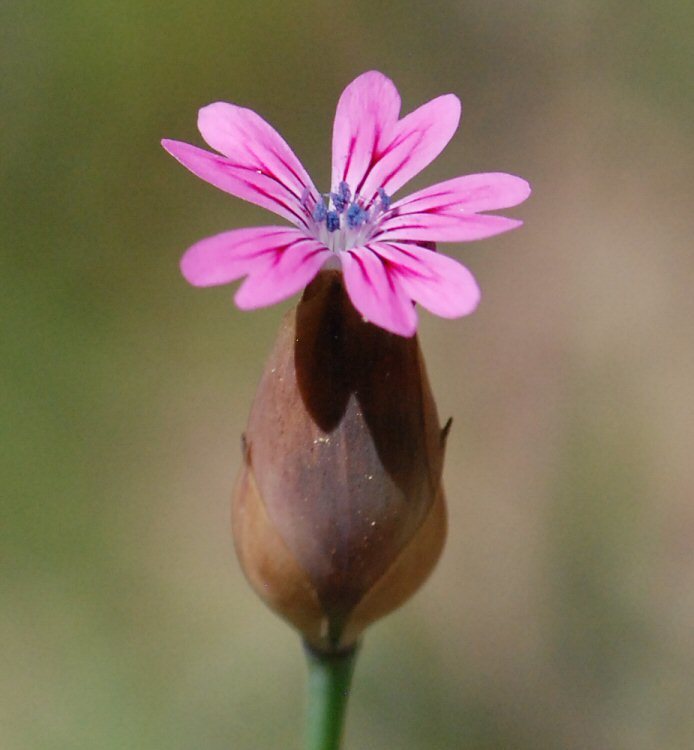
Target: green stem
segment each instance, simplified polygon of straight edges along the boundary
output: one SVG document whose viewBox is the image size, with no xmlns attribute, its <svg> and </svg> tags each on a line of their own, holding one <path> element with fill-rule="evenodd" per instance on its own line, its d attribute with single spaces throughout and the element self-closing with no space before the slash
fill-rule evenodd
<svg viewBox="0 0 694 750">
<path fill-rule="evenodd" d="M 305 646 L 308 664 L 308 707 L 306 725 L 306 741 L 305 750 L 339 750 L 350 687 L 356 656 L 356 648 L 349 651 L 336 653 L 322 653 Z"/>
</svg>

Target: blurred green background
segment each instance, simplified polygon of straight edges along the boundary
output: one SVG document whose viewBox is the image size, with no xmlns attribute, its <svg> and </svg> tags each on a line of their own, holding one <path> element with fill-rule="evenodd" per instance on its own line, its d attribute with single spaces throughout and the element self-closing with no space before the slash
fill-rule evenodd
<svg viewBox="0 0 694 750">
<path fill-rule="evenodd" d="M 450 506 L 450 537 L 443 560 L 429 584 L 410 604 L 370 630 L 359 662 L 347 732 L 346 748 L 501 750 L 683 750 L 694 746 L 694 397 L 691 88 L 694 5 L 673 0 L 645 3 L 614 0 L 294 3 L 5 0 L 0 9 L 1 336 L 0 415 L 2 494 L 0 612 L 0 746 L 5 750 L 229 750 L 300 747 L 304 665 L 297 637 L 257 601 L 239 573 L 228 534 L 228 496 L 240 459 L 239 436 L 282 310 L 241 313 L 233 307 L 229 288 L 195 291 L 180 279 L 177 259 L 191 242 L 224 229 L 266 222 L 269 216 L 200 182 L 162 152 L 161 136 L 202 143 L 194 128 L 197 108 L 218 98 L 249 106 L 270 120 L 296 150 L 322 189 L 328 189 L 330 129 L 337 96 L 353 76 L 376 67 L 396 80 L 406 112 L 439 93 L 456 92 L 464 103 L 462 127 L 444 154 L 411 188 L 468 172 L 501 170 L 521 174 L 535 186 L 532 200 L 514 212 L 527 222 L 520 232 L 448 250 L 475 271 L 484 300 L 476 315 L 453 323 L 422 314 L 421 336 L 442 418 L 454 416 L 445 478 Z"/>
</svg>

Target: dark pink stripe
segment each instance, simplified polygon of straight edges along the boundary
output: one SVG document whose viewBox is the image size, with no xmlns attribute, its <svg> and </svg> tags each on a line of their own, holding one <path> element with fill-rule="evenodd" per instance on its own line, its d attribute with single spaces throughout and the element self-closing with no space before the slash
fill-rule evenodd
<svg viewBox="0 0 694 750">
<path fill-rule="evenodd" d="M 312 243 L 316 241 L 307 238 L 299 238 L 284 245 L 274 248 L 270 248 L 266 251 L 262 252 L 273 252 L 276 254 L 272 265 L 277 265 L 281 259 L 282 256 L 292 247 L 297 246 L 303 243 L 310 242 Z M 323 249 L 319 248 L 308 254 L 301 262 L 305 262 L 306 258 L 309 258 L 318 253 Z M 264 253 L 258 253 L 259 256 Z"/>
<path fill-rule="evenodd" d="M 451 191 L 445 191 L 440 193 L 434 193 L 414 199 L 411 199 L 397 207 L 400 215 L 408 215 L 416 213 L 422 213 L 436 210 L 440 204 L 438 204 L 430 209 L 420 209 L 416 208 L 418 203 L 436 198 L 442 198 L 445 196 L 451 195 Z M 460 201 L 457 199 L 443 206 L 444 207 L 449 207 L 457 205 Z"/>
<path fill-rule="evenodd" d="M 237 179 L 241 180 L 245 185 L 258 194 L 269 199 L 284 209 L 297 218 L 304 227 L 308 226 L 307 222 L 304 216 L 296 211 L 291 205 L 281 200 L 274 195 L 248 181 L 237 176 Z"/>
<path fill-rule="evenodd" d="M 394 281 L 391 274 L 391 270 L 397 273 L 400 269 L 390 260 L 380 255 L 376 249 L 370 245 L 365 245 L 365 248 L 380 261 L 382 267 L 390 288 L 393 293 L 395 293 L 395 288 Z"/>
<path fill-rule="evenodd" d="M 283 187 L 300 202 L 301 196 L 294 191 L 290 185 L 287 185 L 285 181 L 277 176 L 257 154 L 249 148 L 247 148 L 248 153 L 257 161 L 258 166 L 265 175 L 273 180 Z M 281 164 L 297 181 L 304 189 L 306 186 L 303 180 L 278 152 L 271 148 L 271 153 L 276 157 Z"/>
<path fill-rule="evenodd" d="M 263 175 L 271 179 L 281 186 L 295 198 L 300 201 L 300 196 L 294 190 L 275 174 L 259 156 L 250 149 L 247 149 L 248 153 L 256 160 L 257 164 L 255 171 L 260 170 Z"/>
<path fill-rule="evenodd" d="M 303 177 L 298 174 L 295 170 L 292 165 L 287 162 L 282 155 L 273 149 L 272 152 L 273 154 L 280 162 L 294 177 L 299 185 L 304 189 L 308 187 L 305 183 Z M 300 195 L 296 196 L 298 200 L 302 200 Z"/>
<path fill-rule="evenodd" d="M 366 246 L 370 250 L 378 257 L 387 269 L 391 268 L 393 273 L 408 276 L 413 276 L 422 279 L 429 279 L 428 274 L 422 272 L 403 265 L 396 264 L 397 262 L 381 256 L 378 252 L 377 248 L 373 248 L 370 246 Z M 419 257 L 396 245 L 389 243 L 383 243 L 396 253 L 401 253 L 422 266 L 423 262 Z M 387 270 L 385 271 L 389 275 Z"/>
<path fill-rule="evenodd" d="M 380 161 L 409 139 L 417 136 L 417 131 L 410 130 L 396 138 L 386 147 L 381 152 L 373 152 L 370 164 L 356 191 L 359 192 L 375 167 Z M 405 158 L 395 170 L 381 183 L 380 187 L 386 188 L 387 184 L 392 178 L 411 158 L 415 149 L 418 147 L 422 139 L 421 133 L 417 143 L 413 145 Z M 368 200 L 374 196 L 368 196 Z"/>
<path fill-rule="evenodd" d="M 347 154 L 347 158 L 345 164 L 343 172 L 342 181 L 345 181 L 349 170 L 354 153 L 354 149 L 356 141 L 356 136 L 351 136 L 350 142 Z M 338 187 L 336 186 L 330 186 L 333 187 Z"/>
<path fill-rule="evenodd" d="M 398 232 L 402 230 L 405 231 L 412 229 L 430 229 L 426 225 L 420 224 L 408 224 L 390 228 L 384 226 L 375 236 L 377 237 L 388 232 Z M 436 227 L 435 229 L 440 229 L 440 227 Z"/>
</svg>

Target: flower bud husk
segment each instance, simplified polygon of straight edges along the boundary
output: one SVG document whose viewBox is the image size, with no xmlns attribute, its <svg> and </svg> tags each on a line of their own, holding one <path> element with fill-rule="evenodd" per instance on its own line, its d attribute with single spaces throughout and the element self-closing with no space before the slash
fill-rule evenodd
<svg viewBox="0 0 694 750">
<path fill-rule="evenodd" d="M 267 604 L 299 629 L 312 646 L 325 652 L 351 646 L 368 624 L 399 606 L 424 582 L 439 557 L 446 535 L 446 514 L 441 478 L 446 432 L 441 430 L 417 340 L 394 335 L 362 320 L 347 298 L 339 272 L 322 272 L 306 290 L 300 304 L 285 317 L 256 394 L 244 439 L 244 458 L 233 501 L 233 531 L 238 556 L 248 580 Z"/>
</svg>

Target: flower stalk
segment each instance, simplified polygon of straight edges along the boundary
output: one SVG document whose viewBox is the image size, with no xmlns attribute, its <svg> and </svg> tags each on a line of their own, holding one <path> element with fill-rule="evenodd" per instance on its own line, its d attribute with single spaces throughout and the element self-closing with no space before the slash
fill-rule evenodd
<svg viewBox="0 0 694 750">
<path fill-rule="evenodd" d="M 305 649 L 308 668 L 308 701 L 305 734 L 305 750 L 339 750 L 345 721 L 346 711 L 357 653 L 357 646 L 345 651 L 328 653 L 315 650 L 307 643 Z"/>
</svg>

